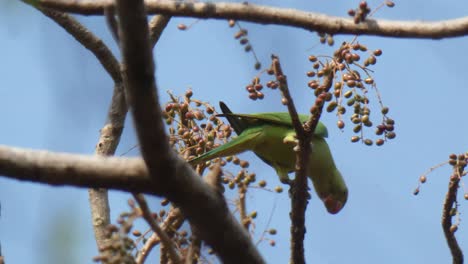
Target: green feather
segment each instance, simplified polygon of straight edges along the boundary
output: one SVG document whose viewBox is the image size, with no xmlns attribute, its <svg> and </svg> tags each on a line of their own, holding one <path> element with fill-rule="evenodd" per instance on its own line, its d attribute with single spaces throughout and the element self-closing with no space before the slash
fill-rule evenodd
<svg viewBox="0 0 468 264">
<path fill-rule="evenodd" d="M 260 158 L 275 169 L 280 179 L 284 183 L 289 183 L 289 179 L 288 174 L 295 170 L 296 158 L 296 154 L 293 149 L 294 145 L 289 143 L 294 141 L 295 133 L 289 113 L 268 113 L 246 114 L 234 114 L 230 110 L 223 102 L 219 102 L 223 113 L 224 114 L 218 115 L 226 117 L 238 136 L 225 144 L 202 155 L 189 161 L 192 165 L 210 160 L 215 158 L 234 155 L 248 150 L 252 151 Z M 328 211 L 334 214 L 340 211 L 347 201 L 348 191 L 342 175 L 336 167 L 328 145 L 325 140 L 328 135 L 327 127 L 319 122 L 311 140 L 312 146 L 312 152 L 310 156 L 308 177 L 312 180 L 316 192 L 323 202 Z M 300 122 L 305 122 L 310 118 L 306 115 L 299 115 Z"/>
</svg>

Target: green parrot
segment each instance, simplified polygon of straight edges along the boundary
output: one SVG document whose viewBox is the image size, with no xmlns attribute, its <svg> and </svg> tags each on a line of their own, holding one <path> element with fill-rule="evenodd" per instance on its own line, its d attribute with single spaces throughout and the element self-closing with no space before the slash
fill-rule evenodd
<svg viewBox="0 0 468 264">
<path fill-rule="evenodd" d="M 234 114 L 230 110 L 223 102 L 219 102 L 223 114 L 217 115 L 228 118 L 227 119 L 238 136 L 230 141 L 189 161 L 190 164 L 195 165 L 219 157 L 231 156 L 249 150 L 253 151 L 256 155 L 266 163 L 275 169 L 282 183 L 290 183 L 288 173 L 295 171 L 296 158 L 296 154 L 293 149 L 296 141 L 295 133 L 289 113 L 278 113 Z M 308 177 L 312 180 L 316 193 L 323 202 L 328 212 L 332 214 L 338 213 L 344 206 L 347 200 L 348 191 L 342 175 L 336 167 L 328 145 L 325 139 L 328 135 L 327 128 L 320 121 L 315 130 L 311 140 L 312 146 L 312 152 L 310 156 Z M 306 115 L 299 115 L 300 122 L 305 122 L 310 118 Z"/>
</svg>

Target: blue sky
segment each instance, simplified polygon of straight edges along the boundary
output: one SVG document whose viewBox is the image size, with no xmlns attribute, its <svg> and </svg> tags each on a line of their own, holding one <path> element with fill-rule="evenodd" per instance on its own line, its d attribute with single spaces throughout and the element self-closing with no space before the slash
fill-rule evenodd
<svg viewBox="0 0 468 264">
<path fill-rule="evenodd" d="M 464 49 L 468 44 L 467 37 L 435 41 L 396 39 L 373 37 L 360 37 L 360 41 L 372 49 L 380 48 L 384 52 L 374 67 L 374 75 L 385 104 L 390 107 L 390 116 L 396 120 L 397 138 L 382 147 L 368 147 L 350 142 L 350 125 L 343 133 L 335 127 L 335 114 L 325 114 L 322 120 L 329 128 L 329 145 L 351 193 L 346 206 L 338 215 L 329 215 L 313 193 L 307 212 L 306 259 L 314 263 L 449 263 L 450 255 L 440 226 L 441 210 L 451 169 L 445 166 L 430 175 L 419 196 L 411 195 L 420 175 L 430 167 L 447 159 L 449 154 L 466 152 L 468 143 L 468 126 L 465 118 L 468 76 L 466 72 Z M 93 56 L 53 22 L 28 6 L 16 1 L 0 2 L 0 118 L 2 125 L 0 132 L 0 144 L 30 148 L 91 154 L 104 121 L 112 90 L 112 82 Z M 3 253 L 8 263 L 81 263 L 89 263 L 96 252 L 89 212 L 86 190 L 68 187 L 52 187 L 0 178 L 0 200 L 2 207 L 0 222 L 0 239 Z M 264 101 L 249 101 L 244 88 L 256 73 L 253 69 L 253 60 L 232 37 L 235 32 L 222 21 L 201 21 L 188 31 L 182 32 L 175 27 L 179 23 L 192 23 L 193 19 L 174 18 L 168 26 L 156 48 L 157 78 L 161 96 L 166 100 L 166 89 L 180 95 L 191 86 L 196 96 L 217 105 L 218 100 L 224 100 L 234 111 L 245 112 L 285 111 L 276 92 L 267 91 Z M 307 79 L 304 74 L 311 66 L 307 59 L 309 54 L 330 54 L 332 49 L 319 45 L 316 34 L 297 29 L 242 23 L 249 31 L 249 38 L 265 67 L 272 52 L 280 57 L 299 111 L 306 113 L 314 97 L 306 87 Z M 287 263 L 289 256 L 289 199 L 286 193 L 278 195 L 253 189 L 248 196 L 248 210 L 259 210 L 255 233 L 257 238 L 266 225 L 268 217 L 273 213 L 271 226 L 277 228 L 276 247 L 272 249 L 266 242 L 259 246 L 268 263 Z M 381 18 L 425 21 L 460 17 L 468 14 L 468 4 L 461 1 L 435 1 L 399 1 L 393 9 L 382 9 L 376 16 Z M 282 1 L 274 4 L 342 16 L 353 6 L 349 1 Z M 271 187 L 279 184 L 274 171 L 251 154 L 242 154 L 243 158 L 252 160 L 251 167 L 260 179 L 267 179 Z M 79 18 L 116 51 L 101 17 Z M 468 248 L 468 237 L 464 216 L 468 209 L 465 201 L 460 198 L 461 224 L 456 235 L 463 250 Z M 127 209 L 125 201 L 131 196 L 121 192 L 111 192 L 112 215 L 115 220 L 119 212 Z M 118 153 L 123 153 L 136 143 L 131 123 L 127 123 Z M 352 36 L 336 36 L 335 43 L 352 40 Z M 57 250 L 58 245 L 68 245 L 67 251 Z M 160 207 L 154 198 L 151 206 L 156 210 Z M 372 8 L 380 2 L 368 1 Z M 256 1 L 261 5 L 271 1 Z"/>
</svg>

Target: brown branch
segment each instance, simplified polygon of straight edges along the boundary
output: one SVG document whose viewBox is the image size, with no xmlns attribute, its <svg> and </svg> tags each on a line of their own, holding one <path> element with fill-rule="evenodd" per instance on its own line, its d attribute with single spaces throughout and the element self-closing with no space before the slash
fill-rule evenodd
<svg viewBox="0 0 468 264">
<path fill-rule="evenodd" d="M 249 237 L 229 211 L 223 197 L 216 192 L 200 179 L 186 162 L 183 162 L 169 146 L 162 121 L 162 116 L 156 91 L 156 85 L 154 75 L 154 65 L 150 43 L 148 26 L 146 22 L 146 15 L 143 1 L 127 0 L 117 0 L 116 11 L 119 18 L 119 34 L 121 41 L 120 45 L 123 61 L 122 69 L 124 77 L 127 100 L 131 110 L 143 157 L 151 178 L 157 183 L 152 186 L 155 192 L 166 197 L 180 208 L 191 224 L 199 230 L 201 239 L 205 241 L 213 248 L 224 263 L 263 263 L 262 259 Z M 193 204 L 197 199 L 199 203 Z"/>
<path fill-rule="evenodd" d="M 111 103 L 108 111 L 106 124 L 104 126 L 100 131 L 100 137 L 95 150 L 95 154 L 103 156 L 109 156 L 114 155 L 116 149 L 119 143 L 128 109 L 126 103 L 122 83 L 115 84 Z M 100 249 L 106 246 L 108 242 L 107 227 L 110 223 L 110 206 L 108 200 L 108 194 L 107 189 L 90 188 L 88 192 L 91 211 L 93 227 L 97 244 Z"/>
<path fill-rule="evenodd" d="M 147 12 L 180 17 L 186 17 L 222 19 L 233 19 L 265 24 L 274 24 L 301 28 L 306 30 L 334 34 L 371 35 L 388 37 L 438 39 L 464 36 L 468 34 L 468 17 L 433 22 L 376 20 L 367 18 L 364 22 L 357 24 L 350 18 L 343 18 L 316 13 L 291 9 L 270 7 L 245 3 L 199 3 L 150 0 L 145 2 Z M 54 8 L 58 10 L 86 15 L 102 15 L 106 7 L 114 5 L 111 0 L 96 1 L 92 0 L 71 1 L 45 0 L 39 0 L 38 5 Z"/>
<path fill-rule="evenodd" d="M 151 187 L 146 185 L 154 184 L 150 178 L 146 167 L 143 161 L 138 158 L 125 158 L 115 157 L 93 156 L 59 153 L 18 148 L 9 147 L 0 145 L 0 174 L 4 177 L 20 180 L 59 186 L 70 186 L 90 188 L 100 188 L 115 189 L 124 191 L 154 194 Z"/>
<path fill-rule="evenodd" d="M 126 103 L 123 88 L 121 83 L 117 83 L 114 88 L 114 92 L 111 105 L 108 114 L 107 123 L 101 131 L 99 142 L 96 146 L 96 154 L 105 156 L 114 154 L 120 139 L 123 128 L 126 115 L 128 109 Z M 110 208 L 108 200 L 108 193 L 106 189 L 96 189 L 92 188 L 88 190 L 94 231 L 97 244 L 100 249 L 107 244 L 108 239 L 106 235 L 106 228 L 110 223 Z M 155 16 L 156 19 L 151 20 L 150 27 L 157 37 L 153 37 L 152 45 L 155 45 L 167 24 L 170 19 L 159 18 L 160 16 Z M 109 28 L 116 42 L 119 42 L 117 23 L 115 16 L 114 8 L 108 8 L 106 14 L 106 20 Z"/>
<path fill-rule="evenodd" d="M 238 187 L 238 193 L 239 197 L 238 204 L 239 214 L 241 222 L 246 230 L 248 231 L 251 223 L 251 221 L 250 217 L 247 216 L 246 201 L 246 194 L 247 190 L 245 185 Z"/>
<path fill-rule="evenodd" d="M 326 75 L 324 75 L 323 80 L 323 84 L 322 84 L 324 88 L 323 92 L 318 96 L 314 104 L 311 109 L 312 114 L 306 124 L 304 124 L 304 129 L 307 137 L 310 138 L 313 134 L 320 119 L 325 103 L 325 95 L 329 92 L 331 87 L 332 87 L 334 75 L 334 71 L 332 70 Z"/>
<path fill-rule="evenodd" d="M 170 237 L 160 227 L 156 221 L 153 217 L 146 201 L 146 200 L 142 194 L 134 194 L 133 195 L 139 206 L 142 212 L 144 218 L 151 228 L 157 235 L 169 254 L 168 254 L 173 264 L 181 264 L 182 262 L 178 254 L 175 249 L 175 246 L 172 241 Z"/>
<path fill-rule="evenodd" d="M 119 18 L 119 25 L 120 47 L 122 55 L 122 71 L 124 78 L 127 100 L 129 106 L 132 114 L 143 158 L 147 164 L 150 174 L 162 181 L 166 181 L 168 175 L 174 174 L 174 168 L 170 162 L 170 155 L 163 155 L 171 151 L 170 147 L 167 141 L 162 120 L 162 115 L 158 104 L 159 100 L 156 91 L 156 84 L 154 75 L 155 69 L 149 38 L 149 34 L 144 7 L 141 1 L 133 1 L 117 0 L 116 10 Z M 166 177 L 157 177 L 158 174 L 166 175 Z"/>
<path fill-rule="evenodd" d="M 150 20 L 149 25 L 149 37 L 151 42 L 151 46 L 153 46 L 153 48 L 158 41 L 163 31 L 166 27 L 170 20 L 171 16 L 163 15 L 156 15 Z"/>
<path fill-rule="evenodd" d="M 283 98 L 283 102 L 287 105 L 297 137 L 299 150 L 296 155 L 296 174 L 294 182 L 291 186 L 291 239 L 291 263 L 305 263 L 304 254 L 304 247 L 303 242 L 306 231 L 305 224 L 305 213 L 307 206 L 307 184 L 308 160 L 312 149 L 310 144 L 311 138 L 320 119 L 323 108 L 325 95 L 332 86 L 334 73 L 332 71 L 324 77 L 324 84 L 325 89 L 323 93 L 319 95 L 314 105 L 311 110 L 312 114 L 308 122 L 302 125 L 300 121 L 292 98 L 289 91 L 286 77 L 283 73 L 279 60 L 277 56 L 272 55 L 272 68 L 281 91 Z"/>
<path fill-rule="evenodd" d="M 109 7 L 104 9 L 104 14 L 106 23 L 109 30 L 114 40 L 117 44 L 121 41 L 120 40 L 118 33 L 118 24 L 117 20 L 115 16 L 115 11 L 113 7 Z"/>
<path fill-rule="evenodd" d="M 110 50 L 104 43 L 104 42 L 92 33 L 74 18 L 67 14 L 46 8 L 39 8 L 40 11 L 53 20 L 63 28 L 87 49 L 93 53 L 104 68 L 109 74 L 115 83 L 122 83 L 122 78 L 120 72 L 119 63 Z"/>
<path fill-rule="evenodd" d="M 190 246 L 186 255 L 185 262 L 187 264 L 195 264 L 199 263 L 201 247 L 202 242 L 200 238 L 200 234 L 196 226 L 191 224 L 191 241 Z M 224 191 L 221 180 L 222 172 L 220 164 L 219 163 L 214 165 L 213 169 L 204 177 L 205 182 L 206 182 L 216 191 L 220 193 Z"/>
<path fill-rule="evenodd" d="M 156 181 L 151 178 L 142 159 L 138 158 L 104 157 L 57 153 L 29 150 L 0 146 L 0 175 L 9 178 L 52 185 L 62 185 L 91 188 L 103 188 L 165 196 L 168 190 L 173 190 L 172 194 L 167 196 L 170 200 L 179 206 L 188 220 L 199 228 L 203 239 L 217 252 L 225 263 L 239 263 L 235 260 L 247 261 L 246 263 L 263 263 L 262 259 L 243 227 L 237 222 L 230 212 L 222 196 L 206 184 L 202 182 L 201 178 L 192 171 L 185 161 L 175 158 L 171 161 L 175 166 L 177 174 L 163 176 L 172 177 L 173 181 L 170 186 L 155 188 L 162 181 Z M 177 196 L 172 201 L 168 196 Z"/>
<path fill-rule="evenodd" d="M 185 260 L 185 264 L 195 264 L 199 263 L 200 257 L 201 245 L 201 241 L 199 236 L 198 231 L 195 226 L 191 225 L 191 235 L 190 244 Z"/>
<path fill-rule="evenodd" d="M 179 208 L 171 208 L 164 221 L 161 225 L 161 228 L 171 239 L 174 235 L 176 230 L 178 230 L 184 221 L 184 218 Z M 137 257 L 135 261 L 138 264 L 144 263 L 146 259 L 153 247 L 159 244 L 160 240 L 157 234 L 152 234 L 148 239 L 143 246 L 140 251 L 140 253 Z"/>
<path fill-rule="evenodd" d="M 291 196 L 291 257 L 290 262 L 297 264 L 305 263 L 304 252 L 304 237 L 306 232 L 305 223 L 305 213 L 307 205 L 308 189 L 307 185 L 308 158 L 311 152 L 310 141 L 310 137 L 307 136 L 301 123 L 296 109 L 288 88 L 287 79 L 282 70 L 278 57 L 272 55 L 272 68 L 276 77 L 281 92 L 283 97 L 283 102 L 287 105 L 289 113 L 291 117 L 294 128 L 296 132 L 296 136 L 298 141 L 297 146 L 300 150 L 296 152 L 296 170 L 295 179 L 291 186 L 290 192 Z"/>
<path fill-rule="evenodd" d="M 462 168 L 460 175 L 457 168 L 454 168 L 454 174 L 451 178 L 449 184 L 448 192 L 447 192 L 443 207 L 442 221 L 442 225 L 444 233 L 446 238 L 447 244 L 451 252 L 453 260 L 453 264 L 462 264 L 464 260 L 463 253 L 461 249 L 458 244 L 455 234 L 456 229 L 452 229 L 452 218 L 453 214 L 452 211 L 457 202 L 457 190 L 458 192 L 460 178 L 459 177 L 463 171 Z"/>
</svg>

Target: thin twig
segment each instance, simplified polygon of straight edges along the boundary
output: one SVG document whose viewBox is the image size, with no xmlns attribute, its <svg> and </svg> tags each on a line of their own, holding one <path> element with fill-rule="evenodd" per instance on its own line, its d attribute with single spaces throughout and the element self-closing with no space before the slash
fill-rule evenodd
<svg viewBox="0 0 468 264">
<path fill-rule="evenodd" d="M 323 109 L 325 103 L 324 102 L 324 98 L 326 93 L 328 93 L 333 83 L 334 73 L 332 69 L 327 75 L 324 75 L 323 80 L 323 84 L 324 90 L 318 97 L 311 109 L 311 111 L 312 115 L 311 115 L 309 120 L 304 124 L 304 128 L 306 135 L 306 137 L 310 138 L 313 134 L 320 119 Z"/>
<path fill-rule="evenodd" d="M 239 213 L 241 222 L 246 229 L 247 230 L 249 230 L 250 223 L 251 223 L 250 219 L 247 215 L 246 204 L 246 191 L 247 191 L 245 186 L 240 186 L 238 189 L 238 193 L 239 197 L 238 204 Z"/>
<path fill-rule="evenodd" d="M 199 235 L 199 233 L 195 226 L 191 225 L 191 242 L 185 260 L 185 264 L 195 264 L 199 263 L 201 247 L 201 241 Z"/>
<path fill-rule="evenodd" d="M 178 230 L 184 221 L 184 218 L 179 208 L 171 208 L 164 221 L 161 225 L 161 228 L 171 239 L 174 235 L 176 230 Z M 154 247 L 159 244 L 160 240 L 157 234 L 152 234 L 148 239 L 140 250 L 139 254 L 135 260 L 137 264 L 141 264 L 145 262 L 146 258 Z"/>
<path fill-rule="evenodd" d="M 454 168 L 454 174 L 451 178 L 449 182 L 448 192 L 447 192 L 443 207 L 442 221 L 442 225 L 444 233 L 446 238 L 447 244 L 451 252 L 453 260 L 453 264 L 462 264 L 464 259 L 462 251 L 458 244 L 457 240 L 455 236 L 455 229 L 452 230 L 452 211 L 457 202 L 456 200 L 457 196 L 457 192 L 459 187 L 460 177 L 461 174 L 458 168 Z M 463 169 L 460 170 L 463 172 Z"/>
<path fill-rule="evenodd" d="M 432 22 L 410 21 L 394 21 L 379 19 L 368 19 L 356 25 L 352 19 L 336 17 L 314 12 L 309 12 L 287 8 L 281 8 L 258 5 L 247 3 L 200 2 L 196 3 L 191 2 L 146 0 L 146 11 L 150 14 L 161 14 L 179 17 L 185 17 L 221 19 L 225 20 L 232 19 L 263 24 L 273 24 L 300 28 L 311 31 L 328 33 L 334 35 L 342 34 L 361 35 L 369 35 L 399 38 L 415 38 L 438 39 L 464 36 L 468 34 L 468 17 Z M 114 5 L 111 0 L 87 0 L 73 1 L 39 0 L 38 5 L 68 12 L 86 15 L 102 15 L 106 7 Z"/>
<path fill-rule="evenodd" d="M 181 264 L 182 262 L 180 257 L 176 251 L 173 242 L 169 236 L 160 227 L 153 217 L 149 208 L 147 204 L 146 200 L 142 194 L 134 194 L 133 195 L 139 206 L 142 212 L 143 217 L 150 226 L 153 231 L 157 234 L 168 253 L 171 260 L 174 264 Z"/>
<path fill-rule="evenodd" d="M 104 9 L 104 14 L 107 26 L 114 40 L 117 44 L 120 43 L 120 39 L 118 33 L 118 24 L 117 20 L 115 16 L 115 11 L 113 7 L 108 7 Z"/>
<path fill-rule="evenodd" d="M 305 263 L 304 252 L 304 238 L 306 230 L 305 225 L 305 213 L 307 205 L 307 199 L 308 195 L 307 186 L 308 185 L 307 178 L 308 158 L 311 152 L 310 141 L 306 136 L 306 134 L 300 120 L 292 98 L 289 91 L 286 77 L 283 73 L 278 57 L 272 55 L 272 67 L 278 83 L 283 97 L 283 102 L 285 102 L 288 108 L 296 134 L 299 150 L 296 154 L 296 170 L 295 179 L 291 186 L 291 222 L 291 257 L 290 262 L 297 264 Z"/>
</svg>

